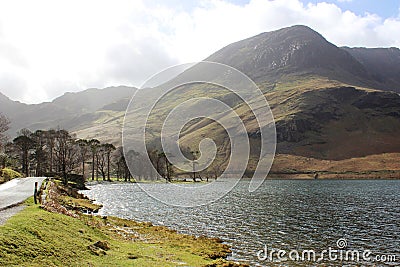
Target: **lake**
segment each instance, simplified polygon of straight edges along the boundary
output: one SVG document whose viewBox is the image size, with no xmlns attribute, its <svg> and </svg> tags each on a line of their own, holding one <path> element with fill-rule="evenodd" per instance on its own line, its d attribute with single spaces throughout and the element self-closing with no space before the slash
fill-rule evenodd
<svg viewBox="0 0 400 267">
<path fill-rule="evenodd" d="M 244 261 L 253 266 L 278 265 L 288 266 L 299 265 L 346 265 L 357 264 L 354 258 L 330 261 L 333 260 L 324 256 L 321 261 L 314 262 L 273 257 L 263 258 L 265 250 L 282 250 L 288 252 L 295 249 L 300 254 L 305 250 L 314 250 L 318 253 L 330 248 L 363 252 L 367 250 L 372 251 L 368 259 L 360 259 L 361 263 L 369 265 L 375 264 L 380 265 L 383 260 L 382 255 L 386 255 L 385 265 L 393 265 L 400 264 L 400 181 L 396 180 L 266 180 L 260 188 L 252 193 L 248 192 L 249 180 L 241 180 L 231 192 L 216 202 L 203 206 L 192 208 L 173 207 L 162 203 L 150 197 L 136 184 L 108 183 L 91 185 L 89 191 L 83 191 L 87 196 L 104 205 L 99 214 L 110 215 L 141 221 L 149 221 L 157 225 L 164 225 L 184 233 L 218 237 L 231 246 L 233 252 L 230 259 Z M 141 186 L 169 194 L 172 185 L 161 183 L 141 184 Z M 222 191 L 226 183 L 216 181 L 211 193 Z M 191 194 L 190 199 L 205 199 L 207 196 Z M 338 239 L 345 243 L 338 248 Z M 396 259 L 387 258 L 396 255 Z"/>
</svg>

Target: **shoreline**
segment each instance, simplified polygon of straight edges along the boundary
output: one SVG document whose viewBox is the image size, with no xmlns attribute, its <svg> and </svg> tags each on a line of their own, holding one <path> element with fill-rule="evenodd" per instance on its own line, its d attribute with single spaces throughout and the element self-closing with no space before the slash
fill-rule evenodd
<svg viewBox="0 0 400 267">
<path fill-rule="evenodd" d="M 192 235 L 182 234 L 164 226 L 156 226 L 150 223 L 140 222 L 109 216 L 86 215 L 83 211 L 92 211 L 97 210 L 101 207 L 79 193 L 77 189 L 60 185 L 53 181 L 49 181 L 43 191 L 46 201 L 40 205 L 33 204 L 33 196 L 25 202 L 26 207 L 0 227 L 0 265 L 22 265 L 29 261 L 31 266 L 41 266 L 45 265 L 58 266 L 195 266 L 213 267 L 220 266 L 245 267 L 247 264 L 230 261 L 226 259 L 231 252 L 230 248 L 219 239 L 202 236 L 197 237 Z"/>
<path fill-rule="evenodd" d="M 285 173 L 272 173 L 265 178 L 265 181 L 290 180 L 350 180 L 357 180 L 361 181 L 366 180 L 386 180 L 391 181 L 396 180 L 400 180 L 400 172 L 396 173 L 392 176 L 382 176 L 359 174 L 354 173 L 350 174 L 337 173 L 333 172 L 332 173 L 316 172 L 320 175 L 318 178 L 314 178 L 314 174 L 301 172 L 295 173 Z M 141 180 L 133 182 L 117 181 L 89 181 L 84 184 L 87 186 L 91 186 L 101 184 L 166 184 L 202 184 L 217 182 L 222 182 L 224 181 L 221 179 L 214 180 L 214 179 L 207 182 L 185 182 L 175 181 L 167 183 L 163 181 L 145 180 Z M 247 177 L 243 177 L 239 180 L 249 180 L 254 179 Z M 85 188 L 80 190 L 91 190 L 87 188 Z"/>
</svg>

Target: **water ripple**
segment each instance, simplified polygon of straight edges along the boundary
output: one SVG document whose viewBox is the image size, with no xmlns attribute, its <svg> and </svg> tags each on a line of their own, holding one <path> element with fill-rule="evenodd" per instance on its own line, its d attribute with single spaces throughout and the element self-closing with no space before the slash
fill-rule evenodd
<svg viewBox="0 0 400 267">
<path fill-rule="evenodd" d="M 249 181 L 241 181 L 233 191 L 216 203 L 196 208 L 182 208 L 168 206 L 152 199 L 135 184 L 100 184 L 91 186 L 89 191 L 83 191 L 88 196 L 105 205 L 101 211 L 102 215 L 112 215 L 142 221 L 150 221 L 155 224 L 166 225 L 184 233 L 213 236 L 221 238 L 233 248 L 232 258 L 236 260 L 245 260 L 253 266 L 261 266 L 265 264 L 257 259 L 256 253 L 266 245 L 281 249 L 314 249 L 318 251 L 336 246 L 336 241 L 340 238 L 346 238 L 349 248 L 360 249 L 371 249 L 374 253 L 399 254 L 400 218 L 400 181 L 360 181 L 334 180 L 300 181 L 277 180 L 265 182 L 256 192 L 247 193 Z M 160 183 L 147 185 L 168 193 L 169 186 Z M 217 194 L 225 185 L 217 182 L 210 195 Z M 189 196 L 198 200 L 206 196 Z M 291 266 L 294 264 L 277 263 L 276 265 Z M 336 265 L 346 265 L 342 262 Z"/>
</svg>

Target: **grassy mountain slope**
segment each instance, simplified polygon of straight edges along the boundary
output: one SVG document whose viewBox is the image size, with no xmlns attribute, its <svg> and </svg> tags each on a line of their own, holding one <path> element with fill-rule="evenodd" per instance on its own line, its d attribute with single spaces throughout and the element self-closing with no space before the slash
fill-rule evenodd
<svg viewBox="0 0 400 267">
<path fill-rule="evenodd" d="M 397 137 L 400 132 L 400 96 L 394 93 L 354 87 L 324 78 L 312 77 L 304 77 L 293 80 L 277 83 L 274 89 L 264 92 L 274 115 L 277 131 L 277 153 L 290 154 L 308 157 L 337 160 L 389 152 L 400 152 L 400 141 Z M 195 140 L 199 140 L 205 136 L 219 140 L 226 139 L 222 129 L 218 129 L 215 122 L 207 123 L 199 121 L 183 134 L 181 141 L 185 147 Z M 248 126 L 248 132 L 251 137 L 258 129 L 253 117 L 239 106 L 235 108 Z"/>
</svg>

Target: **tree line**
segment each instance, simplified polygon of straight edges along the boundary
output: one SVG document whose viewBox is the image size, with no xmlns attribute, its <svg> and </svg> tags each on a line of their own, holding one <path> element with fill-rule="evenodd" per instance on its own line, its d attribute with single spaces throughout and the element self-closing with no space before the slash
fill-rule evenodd
<svg viewBox="0 0 400 267">
<path fill-rule="evenodd" d="M 167 155 L 161 150 L 155 148 L 147 150 L 147 155 L 142 155 L 132 149 L 125 154 L 122 147 L 116 147 L 110 143 L 103 143 L 96 139 L 78 139 L 76 135 L 62 129 L 38 130 L 33 132 L 27 129 L 23 129 L 18 132 L 18 136 L 11 141 L 6 141 L 5 133 L 9 128 L 10 121 L 4 116 L 0 114 L 0 162 L 2 169 L 9 167 L 19 171 L 26 176 L 60 176 L 66 184 L 72 175 L 81 175 L 84 180 L 97 180 L 101 178 L 110 181 L 112 176 L 125 181 L 131 181 L 132 177 L 130 170 L 134 170 L 135 178 L 139 180 L 143 179 L 150 180 L 164 179 L 169 182 L 177 175 L 177 171 L 169 160 Z M 207 179 L 212 176 L 216 179 L 221 172 L 218 165 L 213 166 L 209 171 L 202 174 L 196 172 L 194 164 L 192 176 L 194 183 L 204 175 Z M 198 152 L 187 148 L 182 150 L 187 157 L 196 160 Z M 150 159 L 151 165 L 147 164 L 146 156 Z"/>
<path fill-rule="evenodd" d="M 112 175 L 130 182 L 132 178 L 125 160 L 123 151 L 121 147 L 116 148 L 112 143 L 103 143 L 96 139 L 77 139 L 75 134 L 71 134 L 66 130 L 61 129 L 39 130 L 32 132 L 27 129 L 22 129 L 14 139 L 10 142 L 6 141 L 5 133 L 9 128 L 9 121 L 5 116 L 0 114 L 0 151 L 2 151 L 0 155 L 2 169 L 9 167 L 19 171 L 26 176 L 60 176 L 66 184 L 69 178 L 72 174 L 80 175 L 84 178 L 96 180 L 100 177 L 104 180 L 110 181 Z"/>
</svg>

